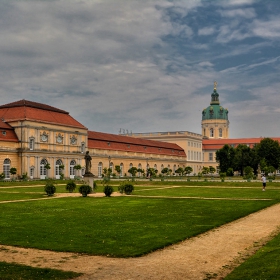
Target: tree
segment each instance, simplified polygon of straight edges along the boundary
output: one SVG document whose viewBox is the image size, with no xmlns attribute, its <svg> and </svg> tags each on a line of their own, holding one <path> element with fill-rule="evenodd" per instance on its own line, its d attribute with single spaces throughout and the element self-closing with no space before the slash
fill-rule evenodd
<svg viewBox="0 0 280 280">
<path fill-rule="evenodd" d="M 224 172 L 220 172 L 219 174 L 222 181 L 223 182 L 226 176 L 226 173 Z"/>
<path fill-rule="evenodd" d="M 273 166 L 269 166 L 268 165 L 267 170 L 268 175 L 269 175 L 273 174 L 276 170 Z"/>
<path fill-rule="evenodd" d="M 234 171 L 233 168 L 228 168 L 227 172 L 226 173 L 227 176 L 233 176 L 234 175 Z"/>
<path fill-rule="evenodd" d="M 209 166 L 209 171 L 212 176 L 214 174 L 216 170 L 213 166 Z"/>
<path fill-rule="evenodd" d="M 234 169 L 240 171 L 242 177 L 244 173 L 244 168 L 247 166 L 251 166 L 252 168 L 253 162 L 253 155 L 251 151 L 251 148 L 246 145 L 242 144 L 239 144 L 235 150 L 234 163 L 233 165 Z"/>
<path fill-rule="evenodd" d="M 207 175 L 209 172 L 210 171 L 208 167 L 204 167 L 204 165 L 202 169 L 202 174 L 205 175 Z"/>
<path fill-rule="evenodd" d="M 64 170 L 64 165 L 62 164 L 63 165 L 59 165 L 59 171 L 60 179 L 64 179 L 64 175 L 62 170 Z"/>
<path fill-rule="evenodd" d="M 116 165 L 115 168 L 115 170 L 118 174 L 120 177 L 121 169 L 120 165 Z"/>
<path fill-rule="evenodd" d="M 145 170 L 140 168 L 138 168 L 137 171 L 139 173 L 141 173 L 142 177 L 145 173 Z"/>
<path fill-rule="evenodd" d="M 193 172 L 193 168 L 189 166 L 188 166 L 186 167 L 185 168 L 185 173 L 188 175 Z"/>
<path fill-rule="evenodd" d="M 82 168 L 80 164 L 78 164 L 74 166 L 75 171 L 76 170 L 80 170 Z"/>
<path fill-rule="evenodd" d="M 131 167 L 128 171 L 128 173 L 130 173 L 132 177 L 136 177 L 135 176 L 137 172 L 137 168 L 135 167 Z"/>
<path fill-rule="evenodd" d="M 181 167 L 179 167 L 176 171 L 175 169 L 175 173 L 180 174 L 182 176 L 184 172 L 184 169 Z"/>
<path fill-rule="evenodd" d="M 13 175 L 14 178 L 14 176 L 17 172 L 17 169 L 14 167 L 13 167 L 9 169 L 11 170 L 8 172 L 11 172 L 9 173 Z"/>
<path fill-rule="evenodd" d="M 103 176 L 107 178 L 109 180 L 110 180 L 111 172 L 112 174 L 112 169 L 110 168 L 105 168 L 107 167 L 103 168 Z"/>
<path fill-rule="evenodd" d="M 45 169 L 47 170 L 47 177 L 49 172 L 48 171 L 48 170 L 52 169 L 51 168 L 50 164 L 48 162 L 46 165 L 45 163 Z"/>
<path fill-rule="evenodd" d="M 276 169 L 278 169 L 280 161 L 280 149 L 279 142 L 270 138 L 265 138 L 260 141 L 256 148 L 257 150 L 257 154 L 259 158 L 260 159 L 258 160 L 265 159 L 267 167 L 268 166 L 272 166 Z"/>
<path fill-rule="evenodd" d="M 245 172 L 246 179 L 252 179 L 253 177 L 253 168 L 249 166 L 246 166 L 244 169 L 244 174 Z"/>
<path fill-rule="evenodd" d="M 78 164 L 74 166 L 74 170 L 77 170 L 78 171 L 78 170 L 81 170 L 82 168 L 80 164 Z M 77 173 L 75 172 L 75 173 Z M 75 175 L 76 175 L 76 174 Z"/>
<path fill-rule="evenodd" d="M 148 174 L 150 174 L 150 176 L 154 176 L 152 177 L 156 176 L 157 172 L 158 174 L 158 170 L 153 168 L 148 168 L 147 173 Z"/>
<path fill-rule="evenodd" d="M 234 148 L 226 144 L 223 148 L 217 151 L 216 152 L 216 160 L 219 164 L 219 170 L 222 172 L 226 172 L 228 169 L 229 168 L 233 167 L 233 161 L 235 153 L 235 152 Z"/>
<path fill-rule="evenodd" d="M 166 168 L 163 168 L 161 171 L 162 174 L 166 174 L 170 171 L 169 170 L 166 166 Z"/>
</svg>

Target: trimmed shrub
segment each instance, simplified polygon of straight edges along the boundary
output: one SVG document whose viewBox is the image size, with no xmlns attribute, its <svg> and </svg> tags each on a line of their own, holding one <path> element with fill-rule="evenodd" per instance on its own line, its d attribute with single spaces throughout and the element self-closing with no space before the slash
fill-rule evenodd
<svg viewBox="0 0 280 280">
<path fill-rule="evenodd" d="M 125 194 L 129 195 L 133 192 L 134 188 L 135 187 L 131 184 L 125 184 L 124 186 L 124 190 Z"/>
<path fill-rule="evenodd" d="M 81 185 L 79 188 L 79 193 L 81 193 L 83 197 L 85 197 L 90 193 L 92 192 L 92 187 L 88 185 L 84 184 L 85 185 Z"/>
<path fill-rule="evenodd" d="M 105 186 L 103 191 L 106 197 L 110 197 L 113 192 L 114 191 L 112 186 L 107 185 Z"/>
<path fill-rule="evenodd" d="M 44 188 L 44 189 L 48 196 L 54 196 L 52 195 L 56 192 L 56 188 L 55 185 L 51 182 L 47 182 Z"/>
<path fill-rule="evenodd" d="M 72 180 L 68 182 L 66 186 L 66 190 L 70 192 L 71 193 L 75 190 L 76 186 L 76 183 Z"/>
<path fill-rule="evenodd" d="M 134 186 L 128 181 L 124 181 L 126 182 L 122 182 L 118 188 L 118 189 L 121 194 L 126 193 L 124 194 L 130 195 L 134 189 Z"/>
</svg>

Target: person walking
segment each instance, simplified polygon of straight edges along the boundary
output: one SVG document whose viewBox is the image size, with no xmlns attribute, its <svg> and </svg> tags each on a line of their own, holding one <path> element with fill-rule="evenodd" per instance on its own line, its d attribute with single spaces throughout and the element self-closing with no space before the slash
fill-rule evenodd
<svg viewBox="0 0 280 280">
<path fill-rule="evenodd" d="M 262 191 L 265 191 L 266 185 L 266 177 L 264 173 L 261 179 L 262 179 L 262 184 L 263 186 Z"/>
</svg>

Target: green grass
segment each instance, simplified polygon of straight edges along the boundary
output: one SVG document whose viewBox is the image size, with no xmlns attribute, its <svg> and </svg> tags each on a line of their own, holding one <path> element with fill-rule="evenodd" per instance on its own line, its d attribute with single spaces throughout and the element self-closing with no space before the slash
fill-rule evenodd
<svg viewBox="0 0 280 280">
<path fill-rule="evenodd" d="M 18 186 L 14 187 L 8 186 L 0 187 L 0 201 L 12 201 L 26 199 L 31 199 L 46 198 L 47 196 L 44 190 L 44 185 L 40 186 L 32 186 L 28 187 L 24 186 Z M 69 192 L 65 189 L 66 185 L 67 184 L 63 185 L 56 185 L 56 193 L 67 193 Z M 78 193 L 79 184 L 74 192 Z"/>
<path fill-rule="evenodd" d="M 180 199 L 158 198 L 138 198 L 132 197 L 90 198 L 65 198 L 2 204 L 0 204 L 0 243 L 2 244 L 60 251 L 78 252 L 96 255 L 107 255 L 121 257 L 138 256 L 180 241 L 244 216 L 275 203 L 274 201 L 243 201 Z"/>
<path fill-rule="evenodd" d="M 280 234 L 269 242 L 254 255 L 245 262 L 238 267 L 224 279 L 228 280 L 240 280 L 238 279 L 247 280 L 272 280 L 280 279 Z"/>
<path fill-rule="evenodd" d="M 36 199 L 44 197 L 43 194 L 35 193 L 8 193 L 0 192 L 0 201 L 10 201 L 30 199 Z"/>
<path fill-rule="evenodd" d="M 171 188 L 167 187 L 154 187 L 136 187 L 133 194 L 138 195 L 155 196 L 186 197 L 194 197 L 217 198 L 228 198 L 235 199 L 233 198 L 242 199 L 271 199 L 280 200 L 280 189 L 269 189 L 268 188 L 266 192 L 262 192 L 262 187 L 239 188 L 227 187 L 217 187 L 219 186 L 212 187 L 198 187 L 183 186 Z"/>
<path fill-rule="evenodd" d="M 133 182 L 135 187 L 134 196 L 105 198 L 79 197 L 8 203 L 0 204 L 0 244 L 53 250 L 122 257 L 139 256 L 204 232 L 279 202 L 280 196 L 280 182 L 267 183 L 267 192 L 261 192 L 261 182 L 212 182 L 209 178 L 208 182 L 164 181 L 139 181 Z M 278 236 L 255 255 L 230 274 L 227 279 L 279 279 L 279 251 L 280 237 Z M 25 182 L 13 182 L 17 186 L 22 183 L 19 187 L 9 188 L 12 184 L 0 185 L 0 201 L 39 198 L 45 198 L 44 187 L 45 181 L 40 181 L 41 187 L 38 182 L 33 182 L 33 187 L 26 187 Z M 61 181 L 62 185 L 57 185 L 57 193 L 65 193 L 66 181 Z M 117 192 L 120 181 L 113 180 L 109 182 Z M 5 279 L 20 279 L 22 273 L 13 268 L 16 274 L 14 278 L 10 277 Z M 97 192 L 103 192 L 103 186 L 99 180 Z M 139 197 L 135 195 L 154 196 L 162 196 L 157 198 Z M 218 198 L 214 200 L 195 199 L 195 197 L 208 198 Z M 46 279 L 65 279 L 60 277 L 56 278 L 48 276 Z M 247 199 L 271 199 L 269 200 L 245 200 Z M 34 279 L 29 275 L 23 279 Z M 177 188 L 165 188 L 173 186 L 181 186 Z M 18 266 L 20 271 L 25 268 Z M 36 277 L 35 279 L 45 279 Z"/>
<path fill-rule="evenodd" d="M 2 262 L 0 262 L 0 279 L 3 280 L 47 280 L 51 279 L 54 280 L 73 279 L 81 275 L 83 274 L 72 272 L 67 272 L 58 270 L 43 268 L 35 268 L 28 266 L 13 264 Z"/>
</svg>

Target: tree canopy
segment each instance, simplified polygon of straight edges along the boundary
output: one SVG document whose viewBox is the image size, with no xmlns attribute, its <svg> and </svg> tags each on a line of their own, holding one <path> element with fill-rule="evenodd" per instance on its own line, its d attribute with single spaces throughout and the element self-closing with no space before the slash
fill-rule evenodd
<svg viewBox="0 0 280 280">
<path fill-rule="evenodd" d="M 253 169 L 255 174 L 257 173 L 258 167 L 260 167 L 262 171 L 272 170 L 271 166 L 276 170 L 280 167 L 280 147 L 279 142 L 274 140 L 270 138 L 264 138 L 257 144 L 251 148 L 248 145 L 240 144 L 235 148 L 230 146 L 226 144 L 221 149 L 216 151 L 216 159 L 219 164 L 220 172 L 227 172 L 231 167 L 235 171 L 239 171 L 243 177 L 245 167 L 249 166 Z"/>
</svg>

